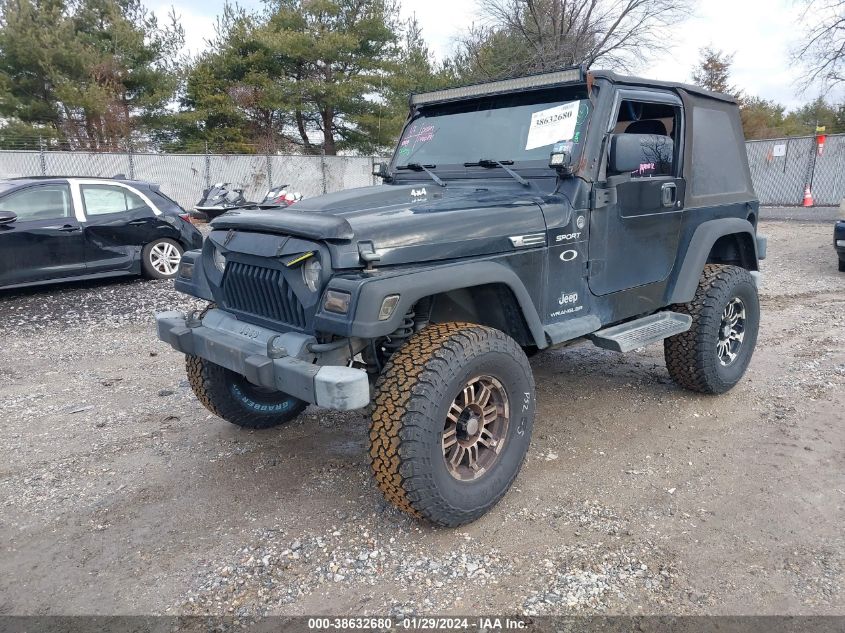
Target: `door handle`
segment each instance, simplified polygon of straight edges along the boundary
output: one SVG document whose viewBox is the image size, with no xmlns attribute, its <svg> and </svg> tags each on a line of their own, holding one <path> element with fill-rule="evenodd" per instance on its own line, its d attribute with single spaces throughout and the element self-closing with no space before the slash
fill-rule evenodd
<svg viewBox="0 0 845 633">
<path fill-rule="evenodd" d="M 144 220 L 136 220 L 128 222 L 129 225 L 141 225 L 146 223 L 148 221 Z"/>
<path fill-rule="evenodd" d="M 64 232 L 72 232 L 81 230 L 79 226 L 69 225 L 65 225 L 60 228 L 57 230 Z"/>
<path fill-rule="evenodd" d="M 664 183 L 661 188 L 661 198 L 662 206 L 666 207 L 670 207 L 674 206 L 676 195 L 676 183 Z"/>
</svg>

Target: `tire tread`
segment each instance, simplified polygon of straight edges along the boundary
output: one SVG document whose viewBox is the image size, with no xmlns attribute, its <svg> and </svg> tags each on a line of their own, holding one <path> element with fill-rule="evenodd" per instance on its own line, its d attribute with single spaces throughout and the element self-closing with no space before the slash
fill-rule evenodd
<svg viewBox="0 0 845 633">
<path fill-rule="evenodd" d="M 736 266 L 717 264 L 706 264 L 693 300 L 685 304 L 678 304 L 671 306 L 671 310 L 692 316 L 692 325 L 688 331 L 664 340 L 664 356 L 668 372 L 675 383 L 684 388 L 701 393 L 713 394 L 726 392 L 732 385 L 724 384 L 719 378 L 710 357 L 712 343 L 704 333 L 714 320 L 721 322 L 722 309 L 721 300 L 733 287 L 742 282 L 754 283 L 747 270 Z M 754 341 L 748 341 L 753 347 Z"/>
<path fill-rule="evenodd" d="M 439 429 L 432 429 L 426 410 L 430 404 L 448 397 L 445 378 L 454 373 L 460 361 L 480 346 L 525 359 L 524 353 L 515 341 L 502 332 L 488 327 L 467 323 L 453 322 L 430 325 L 413 335 L 406 344 L 391 356 L 376 383 L 369 415 L 370 465 L 378 487 L 391 504 L 412 516 L 446 526 L 456 526 L 475 520 L 497 503 L 506 492 L 518 472 L 518 468 L 502 490 L 490 501 L 469 511 L 449 506 L 437 492 L 427 465 L 426 438 Z M 533 383 L 529 368 L 528 374 L 533 394 Z"/>
<path fill-rule="evenodd" d="M 300 401 L 285 414 L 273 416 L 259 414 L 245 409 L 229 394 L 225 369 L 200 357 L 186 354 L 186 371 L 189 383 L 198 400 L 213 414 L 235 425 L 252 429 L 262 429 L 274 427 L 289 421 L 299 415 L 307 407 L 307 403 Z"/>
</svg>

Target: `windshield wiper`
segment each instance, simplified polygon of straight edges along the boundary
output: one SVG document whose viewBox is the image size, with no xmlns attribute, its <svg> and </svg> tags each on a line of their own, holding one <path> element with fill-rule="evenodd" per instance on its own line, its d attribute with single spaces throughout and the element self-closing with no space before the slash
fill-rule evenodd
<svg viewBox="0 0 845 633">
<path fill-rule="evenodd" d="M 429 170 L 437 167 L 433 164 L 425 165 L 418 163 L 408 163 L 408 164 L 396 167 L 397 170 L 404 170 L 423 171 L 429 175 L 435 183 L 442 187 L 446 187 L 446 183 L 432 171 Z"/>
<path fill-rule="evenodd" d="M 510 160 L 501 161 L 481 158 L 476 162 L 465 162 L 464 167 L 477 166 L 487 168 L 500 167 L 506 171 L 511 177 L 524 186 L 529 186 L 529 182 L 513 170 L 506 165 L 512 165 L 514 161 Z"/>
</svg>

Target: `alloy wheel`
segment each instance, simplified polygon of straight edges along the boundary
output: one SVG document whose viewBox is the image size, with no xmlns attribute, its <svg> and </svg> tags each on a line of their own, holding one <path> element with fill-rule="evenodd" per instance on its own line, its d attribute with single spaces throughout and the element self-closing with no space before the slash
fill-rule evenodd
<svg viewBox="0 0 845 633">
<path fill-rule="evenodd" d="M 149 252 L 150 263 L 155 270 L 164 275 L 171 276 L 175 274 L 181 260 L 181 254 L 176 246 L 167 242 L 162 242 L 154 245 Z"/>
<path fill-rule="evenodd" d="M 736 359 L 744 340 L 746 320 L 746 309 L 742 299 L 735 297 L 728 302 L 723 312 L 719 332 L 719 339 L 716 346 L 717 353 L 720 363 L 724 366 L 731 365 Z"/>
<path fill-rule="evenodd" d="M 485 375 L 470 379 L 451 404 L 447 414 L 442 439 L 443 456 L 450 474 L 455 478 L 464 481 L 477 479 L 490 469 L 499 457 L 506 440 L 509 421 L 509 406 L 507 394 L 501 383 L 495 378 Z"/>
</svg>

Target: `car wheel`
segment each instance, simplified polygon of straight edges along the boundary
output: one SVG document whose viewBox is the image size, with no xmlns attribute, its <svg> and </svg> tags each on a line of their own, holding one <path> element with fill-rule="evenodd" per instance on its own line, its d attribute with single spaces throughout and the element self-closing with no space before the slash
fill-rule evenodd
<svg viewBox="0 0 845 633">
<path fill-rule="evenodd" d="M 838 270 L 841 272 L 845 272 L 845 260 L 839 258 L 838 263 Z"/>
<path fill-rule="evenodd" d="M 684 388 L 703 393 L 717 394 L 726 392 L 738 383 L 748 367 L 756 344 L 760 315 L 759 300 L 754 280 L 746 269 L 734 266 L 712 264 L 705 266 L 694 299 L 689 303 L 672 306 L 672 310 L 692 316 L 692 326 L 687 332 L 664 339 L 664 352 L 667 368 L 674 381 Z"/>
<path fill-rule="evenodd" d="M 186 368 L 188 379 L 193 391 L 201 403 L 214 414 L 237 426 L 254 429 L 264 429 L 278 426 L 295 418 L 306 409 L 307 403 L 283 392 L 266 389 L 253 384 L 240 375 L 214 363 L 193 355 L 186 355 Z"/>
<path fill-rule="evenodd" d="M 177 274 L 183 251 L 182 247 L 174 240 L 163 238 L 147 244 L 142 251 L 142 268 L 145 275 L 154 279 L 167 279 L 174 278 Z"/>
<path fill-rule="evenodd" d="M 445 323 L 428 326 L 411 337 L 406 344 L 392 355 L 376 383 L 370 422 L 370 457 L 372 470 L 378 486 L 388 501 L 405 512 L 443 526 L 458 526 L 475 520 L 491 509 L 504 496 L 520 469 L 529 445 L 535 410 L 534 383 L 530 366 L 520 346 L 503 332 L 487 327 L 464 323 Z"/>
</svg>

